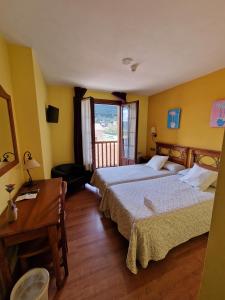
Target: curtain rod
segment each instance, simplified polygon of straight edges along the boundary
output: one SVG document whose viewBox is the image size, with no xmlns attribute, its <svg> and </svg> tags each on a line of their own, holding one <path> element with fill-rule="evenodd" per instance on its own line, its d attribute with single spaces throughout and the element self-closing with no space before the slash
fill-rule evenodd
<svg viewBox="0 0 225 300">
<path fill-rule="evenodd" d="M 88 97 L 81 98 L 83 99 L 81 100 L 85 100 L 93 98 L 94 100 L 94 97 L 90 96 Z"/>
</svg>

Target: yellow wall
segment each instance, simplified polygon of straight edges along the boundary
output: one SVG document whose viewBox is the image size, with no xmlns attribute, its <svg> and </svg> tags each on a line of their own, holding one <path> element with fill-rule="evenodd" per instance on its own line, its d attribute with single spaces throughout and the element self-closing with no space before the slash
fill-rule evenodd
<svg viewBox="0 0 225 300">
<path fill-rule="evenodd" d="M 205 264 L 204 268 L 202 284 L 201 286 L 199 300 L 225 300 L 225 286 L 224 282 L 225 274 L 225 219 L 224 215 L 225 209 L 225 188 L 224 190 L 225 182 L 225 139 L 224 139 L 222 155 L 221 159 L 220 170 L 215 198 L 215 200 L 212 219 L 210 231 Z"/>
<path fill-rule="evenodd" d="M 52 164 L 55 165 L 63 163 L 72 162 L 74 161 L 73 146 L 73 89 L 69 87 L 61 86 L 48 86 L 48 103 L 59 108 L 59 123 L 49 123 L 51 132 L 52 157 Z"/>
<path fill-rule="evenodd" d="M 48 99 L 50 104 L 59 108 L 59 124 L 50 124 L 51 130 L 52 151 L 52 155 L 53 165 L 74 161 L 73 148 L 73 99 L 74 91 L 72 87 L 66 86 L 58 86 L 48 85 Z M 147 125 L 148 103 L 148 96 L 143 96 L 128 94 L 127 97 L 127 102 L 132 101 L 139 100 L 139 118 L 138 141 L 138 152 L 141 152 L 142 154 L 146 154 L 146 145 Z M 116 98 L 108 92 L 103 92 L 91 90 L 88 90 L 85 95 L 85 97 L 91 96 L 97 99 L 116 100 Z"/>
<path fill-rule="evenodd" d="M 15 108 L 18 124 L 18 135 L 20 142 L 21 155 L 28 150 L 31 152 L 33 157 L 41 164 L 41 168 L 36 168 L 31 171 L 32 177 L 35 179 L 40 179 L 44 177 L 43 163 L 42 154 L 41 143 L 41 139 L 39 127 L 38 110 L 36 100 L 36 94 L 34 74 L 32 49 L 30 48 L 12 44 L 9 45 L 9 50 L 11 62 L 12 78 L 14 95 L 15 103 Z"/>
<path fill-rule="evenodd" d="M 14 105 L 14 101 L 11 76 L 10 63 L 10 62 L 7 43 L 6 42 L 2 36 L 0 34 L 0 83 L 8 94 L 10 94 L 12 98 L 12 102 L 14 117 L 15 124 L 17 136 L 18 136 L 17 124 L 15 114 Z M 15 193 L 23 181 L 23 174 L 22 169 L 20 164 L 19 164 L 2 176 L 0 178 L 0 188 L 1 186 L 0 195 L 0 213 L 5 208 L 8 198 L 8 194 L 4 189 L 5 185 L 9 183 L 13 183 L 17 185 L 16 186 Z"/>
<path fill-rule="evenodd" d="M 15 109 L 18 122 L 18 133 L 21 143 L 21 154 L 28 150 L 31 152 L 33 157 L 39 162 L 41 166 L 31 171 L 33 180 L 34 179 L 50 178 L 50 173 L 52 165 L 51 149 L 50 128 L 49 124 L 46 121 L 46 114 L 45 109 L 48 101 L 47 92 L 47 87 L 40 69 L 32 49 L 27 47 L 11 44 L 9 46 L 9 50 L 11 62 L 12 78 L 15 101 Z"/>
<path fill-rule="evenodd" d="M 210 120 L 210 114 L 213 101 L 219 99 L 225 99 L 225 69 L 224 69 L 181 85 L 156 95 L 149 97 L 148 130 L 148 152 L 150 152 L 150 148 L 152 144 L 150 137 L 150 129 L 153 125 L 157 127 L 158 138 L 156 139 L 159 141 L 175 143 L 183 145 L 212 149 L 221 149 L 224 129 L 220 128 L 210 128 L 209 124 Z M 167 114 L 168 110 L 173 108 L 181 108 L 181 120 L 179 129 L 167 129 Z"/>
<path fill-rule="evenodd" d="M 39 67 L 34 55 L 33 50 L 30 48 L 12 44 L 8 44 L 2 36 L 0 36 L 0 83 L 12 99 L 12 105 L 13 111 L 20 162 L 22 162 L 21 157 L 26 150 L 30 150 L 34 158 L 41 163 L 41 167 L 31 170 L 33 179 L 49 178 L 52 165 L 51 154 L 50 128 L 46 121 L 45 112 L 45 106 L 48 101 L 47 96 L 47 88 Z M 4 189 L 4 184 L 12 183 L 16 184 L 16 191 L 21 185 L 27 177 L 26 173 L 23 168 L 23 164 L 21 163 L 15 167 L 0 178 L 0 185 L 2 188 L 0 192 L 0 214 L 7 204 L 8 196 Z"/>
<path fill-rule="evenodd" d="M 38 115 L 39 126 L 41 143 L 42 158 L 43 164 L 44 177 L 45 179 L 50 178 L 51 171 L 52 165 L 52 153 L 51 144 L 50 127 L 49 123 L 46 122 L 46 107 L 48 103 L 47 87 L 34 53 L 33 54 L 33 61 L 34 75 L 36 94 L 36 99 Z"/>
</svg>

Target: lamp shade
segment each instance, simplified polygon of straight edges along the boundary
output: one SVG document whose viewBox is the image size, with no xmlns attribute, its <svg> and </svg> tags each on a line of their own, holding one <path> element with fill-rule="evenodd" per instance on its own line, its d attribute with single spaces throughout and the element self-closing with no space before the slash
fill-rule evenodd
<svg viewBox="0 0 225 300">
<path fill-rule="evenodd" d="M 27 159 L 24 164 L 24 168 L 28 170 L 31 169 L 35 168 L 40 167 L 39 161 L 38 163 L 35 159 Z"/>
</svg>

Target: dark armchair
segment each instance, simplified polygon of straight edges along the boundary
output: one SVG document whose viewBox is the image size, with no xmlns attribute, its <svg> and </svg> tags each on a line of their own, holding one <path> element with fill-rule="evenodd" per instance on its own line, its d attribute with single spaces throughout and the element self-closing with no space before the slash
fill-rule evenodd
<svg viewBox="0 0 225 300">
<path fill-rule="evenodd" d="M 75 164 L 71 163 L 66 163 L 68 164 L 63 164 L 53 167 L 51 171 L 51 177 L 53 178 L 62 177 L 65 182 L 66 180 L 68 188 L 68 192 L 71 193 L 82 188 L 84 188 L 85 184 L 85 183 L 89 183 L 91 178 L 92 174 L 90 171 L 86 171 L 82 165 Z"/>
</svg>

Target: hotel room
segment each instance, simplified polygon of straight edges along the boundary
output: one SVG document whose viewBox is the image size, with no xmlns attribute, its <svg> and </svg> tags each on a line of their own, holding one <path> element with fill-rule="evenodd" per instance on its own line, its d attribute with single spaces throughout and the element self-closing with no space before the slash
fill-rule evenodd
<svg viewBox="0 0 225 300">
<path fill-rule="evenodd" d="M 222 1 L 151 1 L 106 0 L 66 1 L 1 0 L 1 9 L 0 28 L 0 300 L 71 299 L 156 299 L 169 300 L 176 299 L 225 300 L 225 188 L 225 143 L 224 138 L 225 116 L 225 21 L 224 17 L 225 5 Z"/>
</svg>

